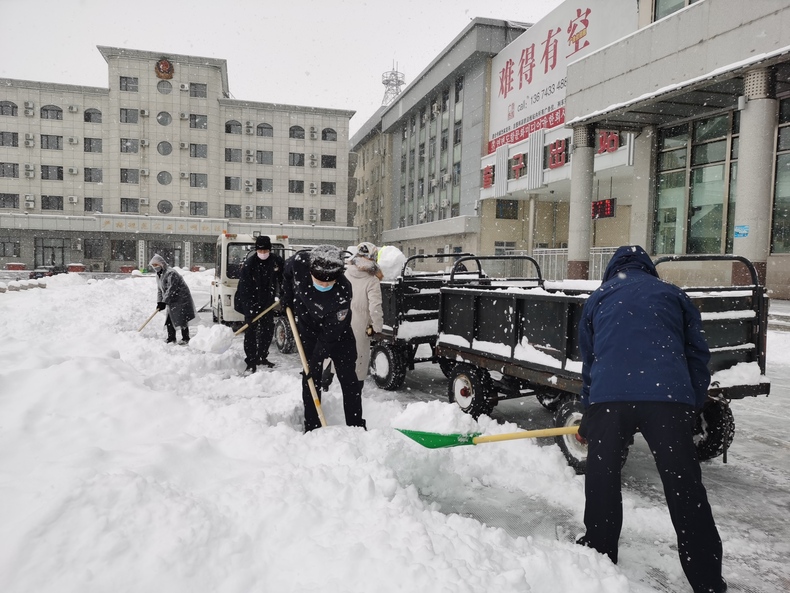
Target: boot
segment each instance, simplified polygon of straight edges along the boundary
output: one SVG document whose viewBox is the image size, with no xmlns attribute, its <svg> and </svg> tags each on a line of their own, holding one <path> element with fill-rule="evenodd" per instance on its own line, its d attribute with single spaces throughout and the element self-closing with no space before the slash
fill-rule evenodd
<svg viewBox="0 0 790 593">
<path fill-rule="evenodd" d="M 181 329 L 181 334 L 182 338 L 180 342 L 179 341 L 179 345 L 186 345 L 188 344 L 190 339 L 190 335 L 188 326 Z"/>
</svg>

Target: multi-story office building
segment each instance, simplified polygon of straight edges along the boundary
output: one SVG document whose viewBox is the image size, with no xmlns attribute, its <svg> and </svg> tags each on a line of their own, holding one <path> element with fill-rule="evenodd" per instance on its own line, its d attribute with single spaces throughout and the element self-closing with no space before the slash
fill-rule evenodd
<svg viewBox="0 0 790 593">
<path fill-rule="evenodd" d="M 216 236 L 222 231 L 289 235 L 292 243 L 311 244 L 326 242 L 344 246 L 356 241 L 356 230 L 347 226 L 348 200 L 348 125 L 353 111 L 230 99 L 226 60 L 106 47 L 98 47 L 109 66 L 109 89 L 4 79 L 0 81 L 0 265 L 21 262 L 28 265 L 82 263 L 95 270 L 116 271 L 124 266 L 145 266 L 151 253 L 158 250 L 177 266 L 212 265 Z"/>
</svg>

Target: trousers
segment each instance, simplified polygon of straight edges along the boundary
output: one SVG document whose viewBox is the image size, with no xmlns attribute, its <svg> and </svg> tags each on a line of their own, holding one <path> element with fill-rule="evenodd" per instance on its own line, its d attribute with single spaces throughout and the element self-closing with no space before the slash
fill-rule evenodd
<svg viewBox="0 0 790 593">
<path fill-rule="evenodd" d="M 274 332 L 274 322 L 273 313 L 269 312 L 254 323 L 244 332 L 244 339 L 245 363 L 249 366 L 254 366 L 267 359 Z M 250 323 L 255 316 L 253 315 L 245 315 L 245 323 Z"/>
</svg>

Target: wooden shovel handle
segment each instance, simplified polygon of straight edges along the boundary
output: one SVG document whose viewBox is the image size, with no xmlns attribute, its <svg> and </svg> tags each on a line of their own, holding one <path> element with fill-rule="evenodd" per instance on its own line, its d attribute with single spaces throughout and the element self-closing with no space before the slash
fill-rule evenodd
<svg viewBox="0 0 790 593">
<path fill-rule="evenodd" d="M 158 307 L 153 313 L 142 325 L 138 330 L 138 332 L 141 332 L 144 327 L 150 322 L 159 311 Z"/>
<path fill-rule="evenodd" d="M 292 310 L 286 306 L 286 312 L 300 357 L 305 375 L 308 377 L 308 383 L 316 410 L 322 427 L 326 427 L 326 423 L 313 379 L 310 375 L 310 371 L 309 366 L 297 328 Z"/>
<path fill-rule="evenodd" d="M 553 428 L 541 429 L 512 433 L 474 437 L 473 442 L 475 445 L 484 443 L 519 439 L 528 438 L 535 438 L 557 436 L 564 435 L 577 434 L 579 428 L 577 424 L 573 426 L 566 426 Z"/>
<path fill-rule="evenodd" d="M 245 324 L 238 330 L 234 334 L 234 336 L 238 336 L 245 331 L 254 323 L 277 306 L 279 303 L 279 301 L 275 301 L 273 304 L 253 318 L 249 324 Z"/>
</svg>

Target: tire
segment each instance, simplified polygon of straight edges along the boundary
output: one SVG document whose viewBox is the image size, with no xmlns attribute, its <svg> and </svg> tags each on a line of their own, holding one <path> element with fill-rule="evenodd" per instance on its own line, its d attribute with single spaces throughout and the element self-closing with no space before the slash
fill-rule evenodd
<svg viewBox="0 0 790 593">
<path fill-rule="evenodd" d="M 218 323 L 227 325 L 223 317 L 222 305 L 220 304 L 219 304 L 217 309 L 217 313 L 216 320 Z"/>
<path fill-rule="evenodd" d="M 555 441 L 562 451 L 569 465 L 580 475 L 584 474 L 586 470 L 587 452 L 587 444 L 576 434 L 555 436 Z M 580 424 L 584 410 L 580 400 L 566 398 L 561 400 L 558 404 L 554 419 L 556 427 L 576 426 Z"/>
<path fill-rule="evenodd" d="M 461 410 L 476 419 L 481 415 L 490 414 L 497 402 L 497 397 L 489 373 L 485 370 L 467 364 L 456 363 L 450 378 L 448 394 L 450 402 L 458 405 Z"/>
<path fill-rule="evenodd" d="M 452 360 L 444 358 L 438 358 L 437 361 L 441 370 L 445 377 L 449 379 L 452 378 L 454 369 L 457 363 Z"/>
<path fill-rule="evenodd" d="M 694 439 L 696 446 L 699 461 L 710 460 L 723 454 L 725 450 L 729 448 L 734 438 L 735 430 L 734 418 L 730 407 L 727 403 L 718 401 L 708 401 L 698 416 L 694 432 Z"/>
<path fill-rule="evenodd" d="M 373 378 L 378 387 L 387 390 L 396 390 L 402 386 L 405 379 L 406 369 L 406 364 L 401 350 L 392 343 L 384 342 L 378 342 L 372 346 L 370 367 Z"/>
<path fill-rule="evenodd" d="M 288 321 L 283 317 L 277 317 L 274 324 L 274 341 L 278 351 L 284 354 L 292 354 L 295 350 L 295 340 Z"/>
<path fill-rule="evenodd" d="M 549 392 L 537 392 L 536 397 L 537 401 L 546 409 L 551 412 L 556 412 L 562 401 L 562 397 L 561 395 Z"/>
<path fill-rule="evenodd" d="M 213 299 L 211 303 L 212 316 L 212 320 L 214 323 L 218 323 L 218 319 L 216 311 L 214 307 Z"/>
</svg>

